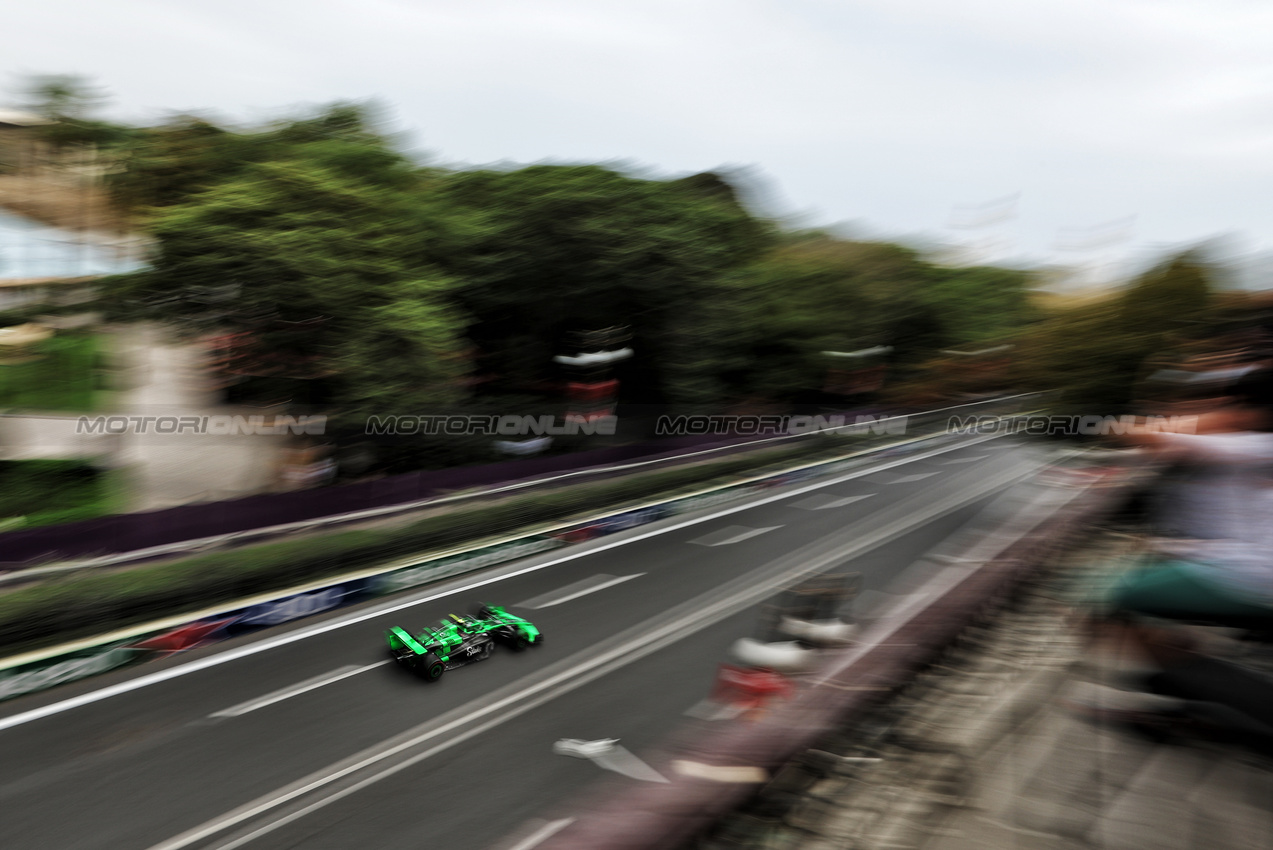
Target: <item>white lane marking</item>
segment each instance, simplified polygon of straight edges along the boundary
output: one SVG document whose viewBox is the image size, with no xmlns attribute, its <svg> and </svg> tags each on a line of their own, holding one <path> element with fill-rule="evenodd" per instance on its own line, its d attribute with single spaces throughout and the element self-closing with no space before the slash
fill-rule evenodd
<svg viewBox="0 0 1273 850">
<path fill-rule="evenodd" d="M 855 538 L 852 543 L 809 558 L 802 549 L 672 609 L 664 622 L 654 626 L 642 622 L 615 636 L 606 649 L 576 654 L 558 663 L 559 671 L 547 676 L 546 670 L 506 687 L 507 695 L 494 700 L 490 694 L 456 709 L 441 717 L 353 756 L 338 765 L 313 774 L 149 849 L 154 850 L 178 850 L 439 737 L 442 742 L 303 806 L 226 843 L 216 845 L 219 850 L 231 850 L 402 771 L 692 635 L 766 597 L 798 573 L 810 572 L 874 549 L 988 494 L 1034 474 L 1043 464 L 1022 464 L 1029 471 L 1006 473 L 931 505 L 920 516 L 909 514 Z M 463 725 L 474 722 L 479 724 L 461 732 Z"/>
<path fill-rule="evenodd" d="M 691 541 L 690 543 L 707 546 L 718 546 L 734 544 L 784 526 L 777 526 L 757 528 L 750 528 L 742 526 L 728 526 Z"/>
<path fill-rule="evenodd" d="M 951 465 L 960 464 L 978 461 L 986 459 L 989 455 L 981 455 L 979 456 L 975 456 L 956 458 L 944 461 L 942 465 Z"/>
<path fill-rule="evenodd" d="M 369 670 L 389 664 L 389 659 L 362 666 L 348 665 L 328 673 L 301 682 L 289 687 L 211 714 L 209 717 L 214 718 L 236 717 L 347 678 Z"/>
<path fill-rule="evenodd" d="M 617 577 L 601 574 L 568 585 L 551 592 L 533 598 L 514 607 L 522 607 L 537 609 L 555 606 L 633 579 L 645 575 L 645 572 Z"/>
<path fill-rule="evenodd" d="M 791 507 L 806 510 L 822 510 L 842 507 L 870 497 L 875 494 L 867 494 L 843 497 L 837 497 L 832 494 L 818 494 L 792 504 Z"/>
<path fill-rule="evenodd" d="M 823 509 L 837 500 L 835 496 L 828 494 L 817 494 L 790 504 L 788 507 L 805 510 L 818 510 Z"/>
<path fill-rule="evenodd" d="M 509 850 L 531 850 L 575 821 L 573 817 L 549 822 L 518 843 L 507 849 Z"/>
<path fill-rule="evenodd" d="M 847 473 L 834 478 L 738 505 L 726 507 L 711 513 L 562 556 L 516 570 L 477 580 L 446 590 L 372 608 L 357 614 L 335 618 L 291 632 L 133 679 L 0 719 L 0 731 L 176 678 L 385 615 L 570 561 L 733 514 L 882 471 L 967 447 L 968 443 L 961 443 Z M 973 445 L 1000 438 L 1000 434 L 990 434 L 970 441 Z"/>
<path fill-rule="evenodd" d="M 934 472 L 918 473 L 901 476 L 888 483 L 895 484 L 909 483 L 922 480 L 939 474 L 939 472 L 933 471 Z"/>
<path fill-rule="evenodd" d="M 864 494 L 837 498 L 818 509 L 831 509 L 845 506 L 861 500 L 869 498 L 876 494 Z"/>
</svg>

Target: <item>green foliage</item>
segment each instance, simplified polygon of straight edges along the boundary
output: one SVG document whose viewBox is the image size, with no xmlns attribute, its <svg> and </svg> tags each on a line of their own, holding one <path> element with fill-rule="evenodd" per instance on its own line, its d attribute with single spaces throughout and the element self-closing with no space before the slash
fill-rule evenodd
<svg viewBox="0 0 1273 850">
<path fill-rule="evenodd" d="M 933 268 L 921 299 L 939 321 L 948 344 L 956 346 L 975 346 L 999 341 L 1041 317 L 1029 304 L 1029 295 L 1032 282 L 1028 273 L 1021 270 L 995 267 Z"/>
<path fill-rule="evenodd" d="M 1143 356 L 1133 336 L 1127 333 L 1116 304 L 1099 302 L 1067 309 L 1049 318 L 1020 339 L 1014 352 L 1016 368 L 1024 388 L 1058 392 L 1051 402 L 1057 412 L 1080 415 L 1121 413 L 1130 399 L 1130 387 Z"/>
<path fill-rule="evenodd" d="M 61 333 L 34 345 L 28 355 L 15 357 L 13 362 L 0 363 L 0 407 L 39 411 L 62 411 L 87 412 L 95 409 L 96 393 L 100 388 L 98 376 L 101 371 L 99 340 L 94 335 L 79 333 Z"/>
<path fill-rule="evenodd" d="M 195 194 L 240 175 L 252 165 L 298 158 L 313 160 L 348 176 L 384 181 L 385 175 L 396 174 L 399 181 L 412 170 L 409 163 L 372 129 L 372 117 L 365 108 L 352 104 L 335 104 L 313 116 L 254 131 L 236 132 L 197 116 L 177 116 L 162 125 L 138 130 L 116 148 L 122 166 L 107 178 L 113 200 L 127 210 L 142 217 L 192 199 Z"/>
<path fill-rule="evenodd" d="M 207 121 L 193 117 L 182 117 L 160 127 L 141 130 L 131 142 L 119 151 L 122 167 L 107 177 L 107 184 L 114 202 L 131 213 L 143 213 L 151 209 L 171 206 L 237 171 L 243 162 L 246 146 L 238 136 Z"/>
<path fill-rule="evenodd" d="M 427 208 L 394 186 L 406 178 L 401 161 L 378 156 L 354 157 L 363 169 L 370 160 L 378 164 L 376 171 L 360 171 L 363 180 L 343 170 L 351 166 L 328 141 L 298 145 L 294 159 L 247 165 L 237 175 L 161 213 L 153 223 L 162 248 L 152 272 L 136 282 L 129 295 L 161 305 L 162 312 L 195 328 L 228 328 L 252 331 L 263 362 L 284 362 L 313 376 L 330 376 L 343 414 L 411 410 L 411 405 L 455 400 L 457 382 L 467 369 L 460 338 L 466 321 L 450 299 L 456 283 L 426 260 L 428 236 L 434 229 Z"/>
<path fill-rule="evenodd" d="M 1053 405 L 1061 412 L 1084 415 L 1101 415 L 1125 413 L 1132 399 L 1133 388 L 1148 358 L 1162 354 L 1205 325 L 1211 310 L 1211 289 L 1207 267 L 1187 253 L 1173 258 L 1141 275 L 1129 288 L 1116 297 L 1063 310 L 1019 338 L 1017 367 L 1023 384 L 1029 388 L 1060 391 Z"/>
<path fill-rule="evenodd" d="M 1120 308 L 1122 322 L 1127 332 L 1141 337 L 1145 345 L 1151 348 L 1161 343 L 1162 336 L 1175 332 L 1185 331 L 1207 321 L 1211 300 L 1211 289 L 1208 270 L 1203 262 L 1188 252 L 1175 257 L 1143 274 L 1122 297 Z"/>
<path fill-rule="evenodd" d="M 1 521 L 8 518 L 22 518 L 22 528 L 84 520 L 110 513 L 117 507 L 116 489 L 107 473 L 81 461 L 33 460 L 0 462 L 0 526 L 10 528 Z"/>
<path fill-rule="evenodd" d="M 914 251 L 898 245 L 844 241 L 818 232 L 790 235 L 784 244 L 746 267 L 721 278 L 709 297 L 683 317 L 681 350 L 674 373 L 678 395 L 683 401 L 744 398 L 794 401 L 820 386 L 833 362 L 823 351 L 850 352 L 881 345 L 893 347 L 890 359 L 895 370 L 915 366 L 941 347 L 998 338 L 1028 318 L 1026 273 L 996 268 L 941 268 L 925 262 Z"/>
<path fill-rule="evenodd" d="M 442 179 L 441 191 L 450 211 L 465 217 L 465 236 L 445 263 L 464 283 L 458 300 L 476 320 L 470 334 L 482 349 L 489 369 L 523 383 L 543 377 L 553 355 L 563 353 L 563 338 L 569 330 L 626 325 L 632 329 L 635 349 L 646 364 L 664 361 L 671 331 L 678 318 L 712 294 L 716 276 L 762 251 L 767 240 L 766 229 L 740 206 L 723 180 L 708 174 L 673 182 L 641 179 L 596 166 L 538 166 L 511 171 L 458 172 Z"/>
</svg>

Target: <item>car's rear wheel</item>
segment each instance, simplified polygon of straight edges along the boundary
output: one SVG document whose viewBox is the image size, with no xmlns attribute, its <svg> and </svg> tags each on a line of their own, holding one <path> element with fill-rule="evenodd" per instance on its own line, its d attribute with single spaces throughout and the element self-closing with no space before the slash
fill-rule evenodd
<svg viewBox="0 0 1273 850">
<path fill-rule="evenodd" d="M 428 653 L 419 661 L 418 671 L 421 677 L 427 681 L 435 681 L 440 678 L 446 670 L 445 663 L 433 653 Z"/>
</svg>

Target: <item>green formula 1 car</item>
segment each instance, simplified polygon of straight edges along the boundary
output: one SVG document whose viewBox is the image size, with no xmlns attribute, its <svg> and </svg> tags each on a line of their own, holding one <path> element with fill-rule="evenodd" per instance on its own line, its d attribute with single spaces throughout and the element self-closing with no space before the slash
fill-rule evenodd
<svg viewBox="0 0 1273 850">
<path fill-rule="evenodd" d="M 401 665 L 415 672 L 427 681 L 437 681 L 445 671 L 489 658 L 498 640 L 518 650 L 542 643 L 542 635 L 532 623 L 497 606 L 482 606 L 475 617 L 453 614 L 441 620 L 438 626 L 424 629 L 414 636 L 401 627 L 393 627 L 386 634 L 390 655 Z"/>
</svg>

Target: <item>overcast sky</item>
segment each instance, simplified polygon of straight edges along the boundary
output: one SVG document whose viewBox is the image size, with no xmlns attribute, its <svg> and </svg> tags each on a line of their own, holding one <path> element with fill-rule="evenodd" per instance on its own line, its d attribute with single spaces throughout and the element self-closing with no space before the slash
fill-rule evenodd
<svg viewBox="0 0 1273 850">
<path fill-rule="evenodd" d="M 150 122 L 173 110 L 209 112 L 238 122 L 272 118 L 289 108 L 341 99 L 378 99 L 417 149 L 444 163 L 623 161 L 666 176 L 724 167 L 750 169 L 772 208 L 805 224 L 847 223 L 871 235 L 943 240 L 968 246 L 985 258 L 1102 262 L 1221 236 L 1242 253 L 1273 248 L 1273 5 L 1265 0 L 689 0 L 218 0 L 0 1 L 4 34 L 0 65 L 11 91 L 28 72 L 88 75 L 109 92 L 113 117 Z"/>
</svg>

